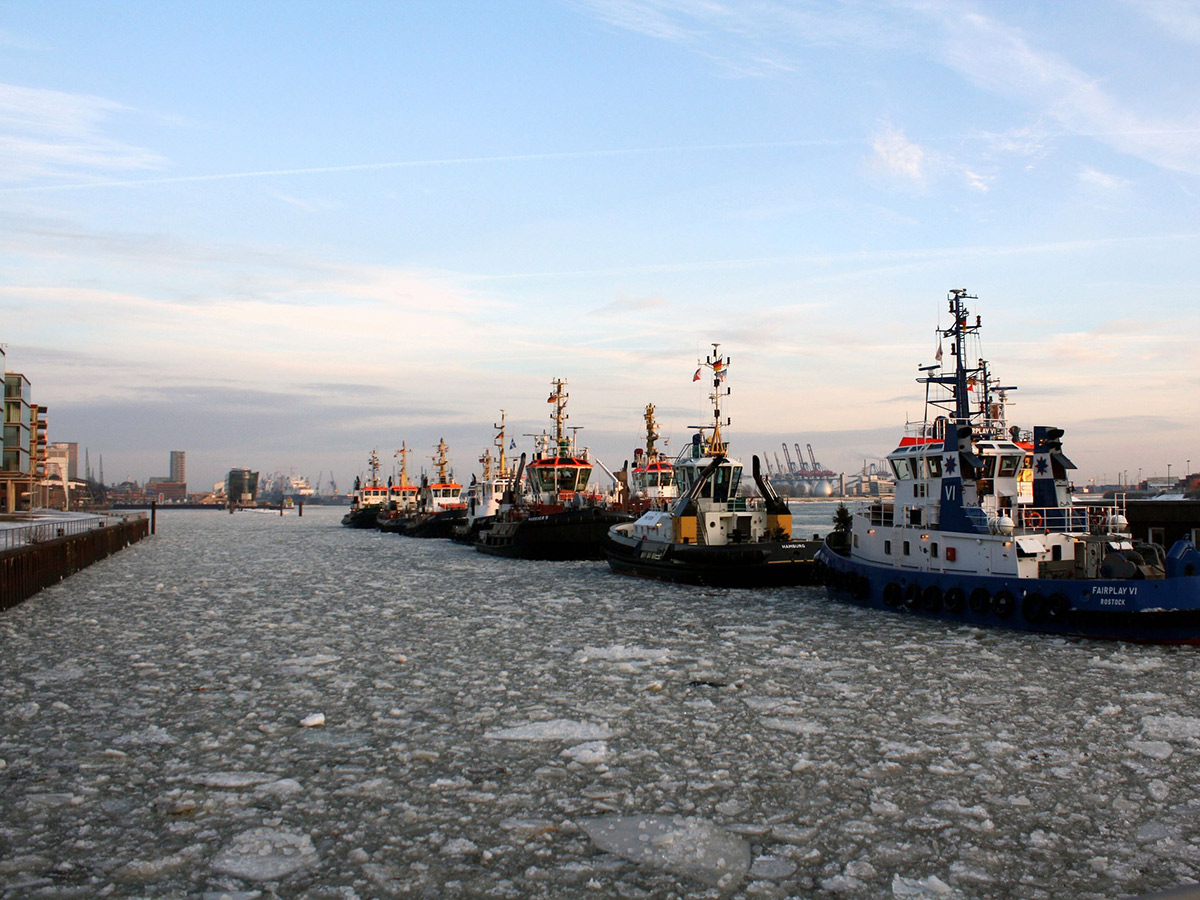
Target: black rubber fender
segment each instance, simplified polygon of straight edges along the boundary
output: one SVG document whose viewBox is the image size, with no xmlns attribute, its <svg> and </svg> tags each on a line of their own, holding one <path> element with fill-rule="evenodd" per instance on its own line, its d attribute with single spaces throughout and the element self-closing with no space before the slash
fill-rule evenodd
<svg viewBox="0 0 1200 900">
<path fill-rule="evenodd" d="M 941 589 L 935 585 L 928 585 L 921 594 L 921 608 L 927 612 L 934 613 L 941 611 L 943 599 Z"/>
<path fill-rule="evenodd" d="M 899 585 L 894 582 L 886 584 L 882 592 L 882 601 L 886 606 L 894 608 L 900 605 L 902 598 L 902 591 Z"/>
<path fill-rule="evenodd" d="M 1004 590 L 1000 590 L 992 598 L 991 605 L 992 611 L 998 618 L 1005 619 L 1011 616 L 1015 610 L 1016 606 L 1015 599 L 1011 592 Z"/>
<path fill-rule="evenodd" d="M 954 587 L 945 592 L 942 600 L 945 610 L 951 613 L 956 614 L 961 612 L 965 606 L 966 602 L 966 597 L 965 592 L 960 588 Z"/>
<path fill-rule="evenodd" d="M 1021 604 L 1022 617 L 1031 624 L 1038 624 L 1046 620 L 1046 601 L 1042 594 L 1035 592 L 1030 592 L 1024 597 Z"/>
</svg>

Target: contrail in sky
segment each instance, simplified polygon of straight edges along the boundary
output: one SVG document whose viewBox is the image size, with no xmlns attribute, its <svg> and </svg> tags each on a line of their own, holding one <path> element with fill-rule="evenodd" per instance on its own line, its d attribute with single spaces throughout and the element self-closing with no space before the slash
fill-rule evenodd
<svg viewBox="0 0 1200 900">
<path fill-rule="evenodd" d="M 417 160 L 254 171 L 233 173 L 173 176 L 157 178 L 79 182 L 51 185 L 11 187 L 0 188 L 0 193 L 45 192 L 98 188 L 144 186 L 269 177 L 355 172 L 379 170 L 489 163 L 523 162 L 659 154 L 842 145 L 850 143 L 863 144 L 863 139 L 812 139 L 774 142 L 746 143 L 553 152 L 548 153 L 456 158 L 435 160 Z"/>
</svg>

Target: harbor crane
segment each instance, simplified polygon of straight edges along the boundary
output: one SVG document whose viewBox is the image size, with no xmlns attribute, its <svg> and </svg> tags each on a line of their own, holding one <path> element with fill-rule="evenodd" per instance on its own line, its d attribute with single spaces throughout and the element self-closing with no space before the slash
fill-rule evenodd
<svg viewBox="0 0 1200 900">
<path fill-rule="evenodd" d="M 782 442 L 782 447 L 785 459 L 787 463 L 787 470 L 789 474 L 795 474 L 798 470 L 789 452 L 786 442 Z"/>
<path fill-rule="evenodd" d="M 794 444 L 801 471 L 805 472 L 809 471 L 809 467 L 805 460 L 804 455 L 798 442 Z M 814 471 L 816 468 L 814 465 Z M 811 444 L 810 447 L 811 452 Z"/>
</svg>

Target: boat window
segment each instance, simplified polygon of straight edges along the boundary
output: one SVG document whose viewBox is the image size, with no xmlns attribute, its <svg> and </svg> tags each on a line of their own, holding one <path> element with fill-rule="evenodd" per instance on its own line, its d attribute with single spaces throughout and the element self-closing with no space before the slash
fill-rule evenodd
<svg viewBox="0 0 1200 900">
<path fill-rule="evenodd" d="M 978 477 L 986 479 L 991 479 L 995 477 L 996 466 L 997 462 L 997 457 L 991 456 L 986 456 L 983 460 L 982 473 Z"/>
<path fill-rule="evenodd" d="M 706 486 L 706 491 L 711 485 L 711 498 L 718 502 L 724 502 L 728 500 L 731 493 L 731 468 L 723 465 L 717 468 Z"/>
<path fill-rule="evenodd" d="M 910 555 L 911 552 L 910 547 L 910 542 L 906 540 L 903 543 L 903 554 L 906 556 Z"/>
<path fill-rule="evenodd" d="M 939 554 L 939 546 L 937 542 L 932 542 L 930 548 L 930 556 L 933 558 L 938 558 Z"/>
<path fill-rule="evenodd" d="M 1023 457 L 1015 455 L 1006 455 L 1000 458 L 999 477 L 1010 477 L 1015 474 Z"/>
<path fill-rule="evenodd" d="M 942 475 L 942 461 L 940 455 L 925 457 L 927 477 L 932 478 L 940 478 Z"/>
<path fill-rule="evenodd" d="M 901 458 L 889 460 L 896 478 L 900 480 L 905 480 L 913 477 L 912 467 L 908 459 Z"/>
<path fill-rule="evenodd" d="M 884 540 L 884 553 L 887 555 L 891 555 L 891 540 Z"/>
</svg>

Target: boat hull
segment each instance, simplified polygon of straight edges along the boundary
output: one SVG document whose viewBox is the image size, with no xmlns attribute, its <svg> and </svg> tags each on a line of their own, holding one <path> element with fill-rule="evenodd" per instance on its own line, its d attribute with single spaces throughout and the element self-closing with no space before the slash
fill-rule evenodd
<svg viewBox="0 0 1200 900">
<path fill-rule="evenodd" d="M 436 513 L 416 516 L 403 523 L 400 528 L 400 532 L 403 536 L 430 539 L 441 539 L 450 538 L 454 527 L 465 520 L 465 510 L 456 510 L 443 510 Z"/>
<path fill-rule="evenodd" d="M 379 528 L 377 519 L 379 511 L 377 507 L 366 507 L 352 510 L 344 515 L 341 521 L 342 526 L 361 529 L 375 529 Z"/>
<path fill-rule="evenodd" d="M 710 546 L 637 539 L 614 527 L 605 535 L 603 546 L 610 568 L 619 574 L 677 583 L 730 588 L 780 587 L 815 584 L 818 572 L 815 557 L 822 545 L 820 541 L 791 540 Z"/>
<path fill-rule="evenodd" d="M 601 560 L 605 559 L 602 541 L 611 526 L 633 520 L 631 514 L 593 507 L 507 521 L 497 521 L 479 532 L 475 546 L 478 551 L 491 555 L 512 558 L 550 560 Z"/>
<path fill-rule="evenodd" d="M 854 605 L 980 627 L 994 627 L 1058 635 L 1161 644 L 1200 644 L 1200 575 L 1148 579 L 1022 578 L 965 572 L 926 572 L 875 565 L 851 559 L 827 542 L 818 555 L 821 578 L 831 596 Z"/>
</svg>

